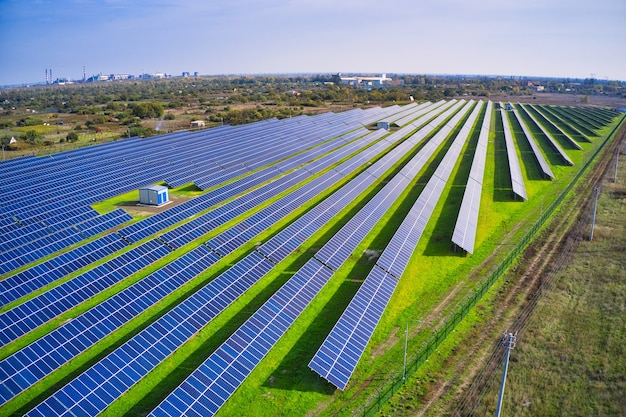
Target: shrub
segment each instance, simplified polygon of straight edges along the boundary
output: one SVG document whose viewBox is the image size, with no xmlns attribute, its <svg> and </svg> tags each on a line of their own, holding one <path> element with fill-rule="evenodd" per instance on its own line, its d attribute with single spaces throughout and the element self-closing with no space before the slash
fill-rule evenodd
<svg viewBox="0 0 626 417">
<path fill-rule="evenodd" d="M 74 142 L 78 141 L 79 135 L 74 131 L 70 132 L 69 132 L 65 139 L 69 142 Z"/>
<path fill-rule="evenodd" d="M 133 107 L 132 114 L 137 117 L 142 118 L 158 118 L 164 115 L 164 107 L 160 103 L 150 102 L 145 103 L 140 103 Z"/>
</svg>

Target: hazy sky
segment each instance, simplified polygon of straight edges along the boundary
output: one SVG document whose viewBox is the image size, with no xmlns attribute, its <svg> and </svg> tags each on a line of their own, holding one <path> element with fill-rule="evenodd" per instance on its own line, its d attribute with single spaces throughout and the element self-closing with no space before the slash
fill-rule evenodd
<svg viewBox="0 0 626 417">
<path fill-rule="evenodd" d="M 288 0 L 0 0 L 0 85 L 45 81 L 45 69 L 52 69 L 54 77 L 81 79 L 84 65 L 87 75 L 121 73 L 135 74 L 161 72 L 178 75 L 185 71 L 203 74 L 318 73 L 356 72 L 371 73 L 532 75 L 566 77 L 590 77 L 626 80 L 626 0 Z"/>
</svg>

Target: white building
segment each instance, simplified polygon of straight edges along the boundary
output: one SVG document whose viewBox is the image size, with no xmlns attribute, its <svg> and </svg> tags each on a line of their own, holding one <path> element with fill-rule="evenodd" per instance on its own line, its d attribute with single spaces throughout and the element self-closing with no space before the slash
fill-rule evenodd
<svg viewBox="0 0 626 417">
<path fill-rule="evenodd" d="M 387 77 L 386 74 L 382 74 L 380 77 L 372 76 L 357 76 L 345 77 L 340 75 L 340 77 L 342 84 L 347 84 L 354 87 L 367 88 L 367 89 L 376 88 L 380 88 L 390 83 L 391 83 L 392 79 Z"/>
</svg>

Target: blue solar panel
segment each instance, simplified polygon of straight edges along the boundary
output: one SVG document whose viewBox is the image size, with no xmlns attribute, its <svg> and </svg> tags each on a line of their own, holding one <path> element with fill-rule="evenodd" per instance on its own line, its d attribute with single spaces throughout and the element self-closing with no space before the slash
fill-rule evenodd
<svg viewBox="0 0 626 417">
<path fill-rule="evenodd" d="M 501 111 L 502 123 L 504 131 L 505 142 L 510 171 L 512 188 L 514 194 L 520 196 L 523 200 L 527 200 L 527 196 L 519 160 L 517 155 L 512 133 L 510 127 L 508 120 L 507 113 L 501 104 Z"/>
<path fill-rule="evenodd" d="M 376 265 L 344 312 L 308 366 L 339 388 L 344 390 L 376 326 L 386 307 L 397 283 L 397 279 L 401 277 L 418 242 L 429 218 L 451 172 L 450 166 L 458 157 L 462 149 L 461 145 L 466 139 L 480 109 L 477 105 L 418 199 L 383 252 Z M 408 166 L 400 175 L 410 174 L 415 175 L 420 164 L 430 156 L 470 107 L 470 102 L 447 123 L 411 161 L 416 166 Z"/>
<path fill-rule="evenodd" d="M 397 284 L 397 280 L 376 266 L 370 273 L 326 339 L 309 364 L 309 367 L 341 390 L 344 390 L 368 342 L 372 335 Z"/>
<path fill-rule="evenodd" d="M 109 287 L 166 255 L 171 251 L 164 245 L 154 240 L 145 243 L 97 267 L 5 312 L 0 315 L 0 344 L 3 345 L 30 331 L 54 317 L 74 307 L 104 289 Z"/>
<path fill-rule="evenodd" d="M 201 408 L 205 415 L 214 415 L 292 324 L 332 275 L 332 271 L 316 260 L 312 258 L 223 344 L 151 413 L 152 416 L 163 415 L 184 415 L 199 405 L 206 404 L 209 406 Z"/>
<path fill-rule="evenodd" d="M 127 246 L 125 242 L 116 235 L 111 233 L 96 240 L 74 249 L 12 276 L 0 282 L 0 305 L 4 305 L 30 292 L 37 290 L 59 278 L 76 271 L 99 259 L 103 258 Z"/>
<path fill-rule="evenodd" d="M 114 331 L 134 317 L 217 262 L 219 257 L 205 246 L 199 246 L 152 274 L 77 317 L 6 359 L 0 362 L 0 384 L 14 387 L 0 393 L 0 404 L 5 402 L 81 352 Z M 48 366 L 44 368 L 44 364 L 54 364 L 54 368 Z M 56 346 L 49 350 L 48 346 Z"/>
<path fill-rule="evenodd" d="M 361 210 L 325 245 L 316 253 L 315 257 L 323 263 L 335 271 L 339 269 L 344 262 L 350 257 L 358 244 L 362 241 L 409 183 L 407 178 L 401 176 L 395 178 L 382 190 Z"/>
<path fill-rule="evenodd" d="M 479 214 L 481 193 L 483 182 L 485 164 L 492 110 L 492 102 L 488 101 L 486 110 L 470 172 L 459 213 L 451 241 L 458 245 L 469 253 L 473 252 Z"/>
<path fill-rule="evenodd" d="M 62 403 L 71 413 L 80 413 L 80 408 L 89 401 L 89 395 L 103 389 L 111 394 L 95 409 L 100 412 L 126 390 L 144 376 L 166 357 L 211 320 L 272 268 L 273 264 L 258 253 L 253 252 L 233 267 L 212 281 L 200 290 L 102 360 L 79 376 L 34 409 L 34 413 L 44 412 L 58 403 Z M 82 390 L 87 392 L 68 398 L 67 392 L 78 391 L 79 387 L 87 386 L 90 380 L 97 381 L 97 386 Z"/>
<path fill-rule="evenodd" d="M 112 260 L 109 272 L 114 273 L 126 273 L 127 270 L 124 264 L 124 258 L 120 256 L 120 258 L 113 262 Z M 161 355 L 155 352 L 143 356 L 138 360 L 143 361 L 147 361 L 144 363 L 149 364 L 154 362 L 154 360 L 158 361 L 158 359 Z M 112 324 L 118 324 L 121 319 L 120 317 L 124 317 L 123 312 L 119 312 L 120 316 L 114 320 L 111 321 Z M 235 187 L 229 191 L 233 195 L 239 192 L 243 189 L 240 187 Z M 336 201 L 340 201 L 344 202 L 350 200 L 346 197 L 336 197 Z M 60 397 L 67 395 L 75 395 L 73 394 L 65 394 L 64 392 L 59 394 Z M 91 274 L 91 277 L 94 278 L 98 275 Z M 237 284 L 241 284 L 239 280 L 236 280 Z M 322 216 L 320 219 L 327 218 Z M 243 275 L 238 274 L 239 278 Z M 221 301 L 217 303 L 221 304 Z M 67 392 L 71 392 L 71 390 Z"/>
</svg>

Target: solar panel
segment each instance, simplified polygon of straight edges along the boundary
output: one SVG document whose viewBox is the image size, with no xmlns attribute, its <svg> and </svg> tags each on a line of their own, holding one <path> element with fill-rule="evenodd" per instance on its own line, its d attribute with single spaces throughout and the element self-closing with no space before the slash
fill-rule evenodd
<svg viewBox="0 0 626 417">
<path fill-rule="evenodd" d="M 201 411 L 205 416 L 214 415 L 293 323 L 332 275 L 332 271 L 316 260 L 311 258 L 307 263 L 212 354 L 150 414 L 179 416 Z"/>
<path fill-rule="evenodd" d="M 554 179 L 554 175 L 540 149 L 535 139 L 529 130 L 524 121 L 516 110 L 513 110 L 512 112 L 519 123 L 522 129 L 524 134 L 528 141 L 532 149 L 534 155 L 539 164 L 541 169 L 545 176 Z"/>
<path fill-rule="evenodd" d="M 30 331 L 54 317 L 74 307 L 95 294 L 145 267 L 171 252 L 168 248 L 155 239 L 132 249 L 128 252 L 110 260 L 101 265 L 47 291 L 5 312 L 0 315 L 0 345 L 4 345 Z"/>
<path fill-rule="evenodd" d="M 480 205 L 480 199 L 485 166 L 492 110 L 493 106 L 491 101 L 488 101 L 474 156 L 469 176 L 452 238 L 452 242 L 458 245 L 469 253 L 473 252 Z"/>
<path fill-rule="evenodd" d="M 74 249 L 0 281 L 0 306 L 5 305 L 60 278 L 109 255 L 127 246 L 125 242 L 116 234 L 109 234 Z"/>
<path fill-rule="evenodd" d="M 590 135 L 594 133 L 588 129 L 584 127 L 579 125 L 577 120 L 570 117 L 567 112 L 560 107 L 551 106 L 545 105 L 541 105 L 542 110 L 558 121 L 558 123 L 563 123 L 563 128 L 568 130 L 575 135 L 587 142 L 591 142 L 587 134 L 583 133 L 581 129 L 587 130 Z"/>
<path fill-rule="evenodd" d="M 289 295 L 295 291 L 291 289 L 291 284 L 300 291 L 307 285 L 299 278 L 300 274 L 315 276 L 315 272 L 311 273 L 309 265 L 314 265 L 318 270 L 323 268 L 322 264 L 312 259 L 284 286 L 249 320 L 242 327 L 244 333 L 240 335 L 236 332 L 229 340 L 241 340 L 245 334 L 245 326 L 249 323 L 253 327 L 250 332 L 263 338 L 264 333 L 259 327 L 254 327 L 256 322 L 263 323 L 269 323 L 265 328 L 271 336 L 261 348 L 266 353 L 274 344 L 278 338 L 314 296 L 308 294 L 309 300 L 305 302 L 299 302 L 296 307 L 289 307 Z M 201 387 L 200 392 L 214 391 L 222 401 L 213 401 L 211 409 L 215 411 L 224 403 L 248 373 L 241 371 L 241 367 L 236 366 L 236 356 L 231 354 L 232 350 L 225 349 L 222 353 L 219 348 L 205 363 L 207 370 L 212 370 L 221 375 L 228 375 L 227 366 L 216 370 L 216 366 L 224 365 L 224 361 L 231 357 L 234 369 L 239 369 L 238 373 L 239 379 L 226 376 L 225 380 L 230 381 L 226 387 L 230 387 L 231 391 L 224 391 L 224 385 L 219 381 Z M 383 199 L 373 199 L 371 204 L 359 212 L 366 217 L 360 219 L 361 227 L 355 226 L 365 231 L 370 230 L 374 222 L 368 222 L 367 215 L 371 213 L 371 218 L 379 218 L 398 195 L 397 188 L 406 185 L 406 178 L 401 176 L 398 181 L 387 185 L 379 194 L 393 197 L 390 201 Z M 180 413 L 184 413 L 198 402 L 198 396 L 189 396 L 188 387 L 183 383 L 179 388 L 180 392 L 175 392 L 169 397 L 172 401 L 165 400 L 164 409 Z M 345 236 L 340 233 L 333 237 L 331 241 L 341 242 L 354 248 L 360 240 L 354 239 L 344 240 Z M 292 314 L 286 316 L 292 320 L 284 320 L 273 323 L 271 319 L 273 314 L 277 316 L 282 310 Z M 193 375 L 198 373 L 206 377 L 201 366 L 187 381 L 193 380 L 189 386 L 193 385 L 197 387 L 201 379 Z M 323 254 L 328 253 L 329 259 L 336 260 L 336 244 L 327 244 L 324 248 L 331 248 L 330 252 L 319 251 Z M 252 367 L 247 367 L 249 373 L 265 354 L 261 354 L 252 359 Z M 355 225 L 348 223 L 342 231 L 354 230 Z M 324 269 L 327 276 L 323 281 L 327 281 L 333 273 Z M 191 402 L 181 401 L 181 398 L 195 398 Z M 208 394 L 206 399 L 215 399 L 215 395 Z M 256 346 L 253 351 L 258 354 L 260 348 Z M 324 283 L 318 283 L 317 293 Z M 376 206 L 384 207 L 386 209 L 376 210 Z M 228 340 L 223 346 L 234 348 L 228 345 Z M 248 355 L 246 365 L 251 360 Z M 233 342 L 237 348 L 242 346 Z M 343 254 L 344 259 L 350 254 Z M 240 357 L 245 357 L 244 351 Z M 163 413 L 163 408 L 157 412 Z M 204 413 L 209 409 L 203 409 Z"/>
<path fill-rule="evenodd" d="M 407 178 L 400 176 L 390 181 L 368 204 L 353 217 L 348 222 L 340 231 L 336 234 L 316 253 L 315 257 L 334 271 L 338 270 L 341 266 L 350 256 L 359 244 L 365 237 L 406 187 L 410 181 Z"/>
<path fill-rule="evenodd" d="M 578 144 L 578 142 L 571 137 L 568 133 L 564 131 L 562 127 L 560 127 L 549 117 L 548 113 L 545 112 L 538 107 L 530 104 L 529 103 L 528 107 L 533 110 L 539 115 L 551 126 L 559 132 L 559 134 L 563 136 L 568 142 L 570 144 L 580 150 L 583 150 L 582 146 Z"/>
<path fill-rule="evenodd" d="M 431 178 L 406 217 L 394 235 L 365 281 L 310 363 L 311 368 L 337 387 L 344 390 L 396 286 L 397 279 L 401 277 L 424 230 L 437 201 L 451 172 L 450 166 L 457 160 L 460 153 L 480 110 L 479 104 L 470 115 Z M 473 105 L 469 101 L 429 142 L 413 159 L 417 165 L 424 158 L 428 159 L 452 129 Z M 410 166 L 406 172 L 416 172 Z"/>
<path fill-rule="evenodd" d="M 372 335 L 397 284 L 397 280 L 380 268 L 375 266 L 359 289 L 342 315 L 310 362 L 309 367 L 314 371 L 340 389 L 344 390 L 368 342 Z"/>
<path fill-rule="evenodd" d="M 507 155 L 512 183 L 513 193 L 525 200 L 527 200 L 527 196 L 519 161 L 517 155 L 515 146 L 507 115 L 507 112 L 501 104 L 501 112 Z"/>
<path fill-rule="evenodd" d="M 89 403 L 92 395 L 100 396 L 100 402 L 94 409 L 94 415 L 100 412 L 129 388 L 137 382 L 159 363 L 210 321 L 228 305 L 234 301 L 249 287 L 272 268 L 273 264 L 256 252 L 252 253 L 163 316 L 99 362 L 80 375 L 35 408 L 29 415 L 39 415 L 62 404 L 64 412 L 68 415 L 79 413 L 82 407 Z M 90 380 L 97 381 L 96 386 L 88 387 Z M 67 392 L 79 392 L 71 397 Z M 102 392 L 108 392 L 107 397 L 102 397 Z"/>
<path fill-rule="evenodd" d="M 217 262 L 219 257 L 207 248 L 201 245 L 136 283 L 46 335 L 4 360 L 0 361 L 0 368 L 5 372 L 0 377 L 1 384 L 10 387 L 5 391 L 0 391 L 0 404 L 5 402 L 71 359 L 114 331 L 127 322 Z"/>
<path fill-rule="evenodd" d="M 563 159 L 570 165 L 574 165 L 574 163 L 567 154 L 561 147 L 556 140 L 548 131 L 539 121 L 533 114 L 531 111 L 527 110 L 524 105 L 519 105 L 523 110 L 527 116 L 529 116 L 534 123 L 538 127 L 548 140 L 552 146 Z"/>
</svg>

